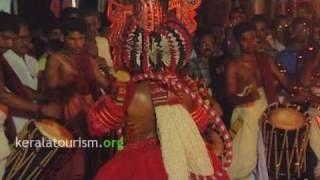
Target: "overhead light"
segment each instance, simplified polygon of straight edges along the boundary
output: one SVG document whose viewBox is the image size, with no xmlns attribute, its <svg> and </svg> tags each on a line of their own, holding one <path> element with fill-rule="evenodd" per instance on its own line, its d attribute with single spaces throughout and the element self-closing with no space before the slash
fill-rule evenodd
<svg viewBox="0 0 320 180">
<path fill-rule="evenodd" d="M 72 7 L 76 8 L 77 6 L 77 0 L 72 0 Z"/>
</svg>

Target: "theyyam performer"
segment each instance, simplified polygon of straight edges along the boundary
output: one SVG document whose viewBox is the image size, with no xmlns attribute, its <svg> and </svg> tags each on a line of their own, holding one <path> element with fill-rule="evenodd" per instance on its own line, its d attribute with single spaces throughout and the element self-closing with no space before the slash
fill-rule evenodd
<svg viewBox="0 0 320 180">
<path fill-rule="evenodd" d="M 112 23 L 110 37 L 110 42 L 113 49 L 113 57 L 116 70 L 115 77 L 112 83 L 112 94 L 101 98 L 89 109 L 88 116 L 89 131 L 93 135 L 101 136 L 112 130 L 121 129 L 125 144 L 125 148 L 101 168 L 96 175 L 96 179 L 185 179 L 229 179 L 225 169 L 230 165 L 232 157 L 230 137 L 221 119 L 215 115 L 215 111 L 210 103 L 210 99 L 203 89 L 199 90 L 197 83 L 187 77 L 187 65 L 192 50 L 191 35 L 196 30 L 195 9 L 200 5 L 201 1 L 197 0 L 190 1 L 186 0 L 140 0 L 136 2 L 131 2 L 122 3 L 111 0 L 108 7 L 108 16 Z M 218 132 L 224 143 L 222 157 L 218 159 L 214 146 L 209 144 L 206 140 L 213 131 Z"/>
</svg>

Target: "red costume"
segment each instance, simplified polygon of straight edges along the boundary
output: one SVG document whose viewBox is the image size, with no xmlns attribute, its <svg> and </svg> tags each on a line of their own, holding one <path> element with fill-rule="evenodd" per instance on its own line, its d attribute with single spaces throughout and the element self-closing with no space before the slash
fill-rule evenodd
<svg viewBox="0 0 320 180">
<path fill-rule="evenodd" d="M 135 7 L 110 1 L 108 14 L 112 22 L 111 42 L 114 48 L 113 52 L 116 68 L 129 73 L 117 74 L 113 86 L 117 93 L 111 97 L 106 96 L 99 100 L 89 111 L 88 116 L 90 133 L 94 135 L 102 135 L 112 130 L 122 128 L 126 144 L 125 149 L 117 154 L 115 158 L 101 168 L 95 179 L 195 179 L 199 178 L 210 179 L 229 179 L 213 151 L 208 150 L 201 136 L 208 127 L 218 129 L 222 136 L 225 143 L 225 151 L 223 165 L 228 168 L 232 157 L 230 137 L 220 118 L 215 116 L 215 112 L 199 94 L 196 87 L 190 85 L 195 84 L 183 73 L 192 49 L 190 34 L 197 28 L 194 20 L 195 10 L 200 4 L 199 0 L 191 2 L 185 1 L 170 1 L 168 5 L 158 0 L 140 0 Z M 169 10 L 175 10 L 176 16 L 167 15 Z"/>
</svg>

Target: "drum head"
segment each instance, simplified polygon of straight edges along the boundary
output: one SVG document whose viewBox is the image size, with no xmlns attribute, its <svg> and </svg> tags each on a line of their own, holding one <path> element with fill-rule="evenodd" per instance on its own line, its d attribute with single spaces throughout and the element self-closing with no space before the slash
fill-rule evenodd
<svg viewBox="0 0 320 180">
<path fill-rule="evenodd" d="M 274 126 L 281 129 L 290 130 L 298 129 L 303 127 L 305 123 L 304 116 L 303 114 L 296 109 L 291 107 L 280 107 L 272 110 L 269 117 L 272 124 Z"/>
<path fill-rule="evenodd" d="M 55 121 L 53 120 L 43 119 L 39 121 L 36 121 L 35 124 L 37 128 L 38 128 L 42 135 L 43 135 L 49 139 L 52 140 L 56 139 L 57 140 L 73 140 L 73 135 L 65 128 Z"/>
</svg>

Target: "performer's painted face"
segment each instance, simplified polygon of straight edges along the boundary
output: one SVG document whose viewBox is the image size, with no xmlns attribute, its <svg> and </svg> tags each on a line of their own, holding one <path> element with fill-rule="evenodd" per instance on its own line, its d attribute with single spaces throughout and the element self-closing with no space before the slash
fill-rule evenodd
<svg viewBox="0 0 320 180">
<path fill-rule="evenodd" d="M 31 39 L 30 34 L 29 28 L 25 25 L 21 25 L 20 28 L 19 33 L 15 40 L 13 44 L 13 49 L 16 53 L 20 55 L 24 55 L 27 54 L 32 47 Z"/>
<path fill-rule="evenodd" d="M 84 47 L 86 41 L 86 37 L 85 34 L 83 34 L 77 31 L 72 31 L 74 32 L 70 32 L 65 36 L 64 40 L 65 44 L 65 48 L 74 53 L 80 53 L 81 51 Z"/>
<path fill-rule="evenodd" d="M 241 35 L 240 40 L 240 46 L 242 51 L 246 53 L 252 53 L 256 52 L 257 44 L 257 40 L 255 31 L 249 31 L 245 32 Z"/>
</svg>

